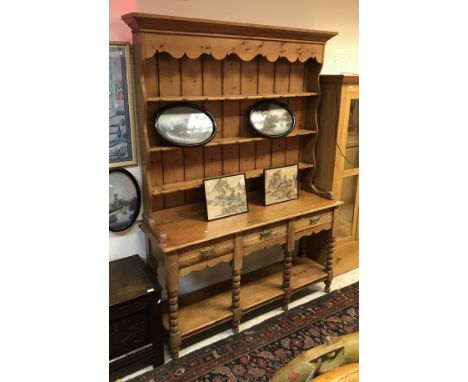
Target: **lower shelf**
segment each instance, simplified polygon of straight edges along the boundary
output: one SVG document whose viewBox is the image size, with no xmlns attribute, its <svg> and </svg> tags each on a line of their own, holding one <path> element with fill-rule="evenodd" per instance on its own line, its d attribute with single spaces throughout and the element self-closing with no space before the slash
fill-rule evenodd
<svg viewBox="0 0 468 382">
<path fill-rule="evenodd" d="M 178 326 L 183 339 L 196 334 L 207 328 L 230 320 L 233 315 L 231 309 L 231 299 L 232 293 L 230 280 L 225 282 L 179 297 Z M 283 276 L 283 263 L 278 263 L 241 276 L 240 304 L 243 312 L 247 312 L 283 297 L 284 292 L 282 288 Z M 294 292 L 316 282 L 323 281 L 327 276 L 323 266 L 307 258 L 295 257 L 291 271 L 291 287 Z M 163 323 L 165 330 L 169 329 L 166 303 L 164 307 L 166 312 L 163 316 Z"/>
</svg>

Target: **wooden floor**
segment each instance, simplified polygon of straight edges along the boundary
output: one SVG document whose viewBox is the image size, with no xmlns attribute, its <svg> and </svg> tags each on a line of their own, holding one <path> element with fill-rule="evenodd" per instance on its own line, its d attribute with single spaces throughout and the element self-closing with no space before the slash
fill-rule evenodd
<svg viewBox="0 0 468 382">
<path fill-rule="evenodd" d="M 228 321 L 232 318 L 231 303 L 231 281 L 227 281 L 180 297 L 178 315 L 179 329 L 183 338 L 193 335 L 205 328 L 207 322 L 220 323 Z M 281 299 L 284 293 L 282 289 L 283 271 L 283 263 L 278 263 L 242 276 L 241 283 L 242 283 L 240 299 L 241 308 L 245 313 L 254 307 L 259 307 L 275 300 Z M 310 259 L 296 257 L 291 270 L 291 286 L 294 291 L 300 290 L 310 284 L 326 278 L 327 274 L 323 271 L 324 267 Z M 163 325 L 168 331 L 168 316 L 163 314 Z M 167 305 L 163 308 L 167 311 Z"/>
</svg>

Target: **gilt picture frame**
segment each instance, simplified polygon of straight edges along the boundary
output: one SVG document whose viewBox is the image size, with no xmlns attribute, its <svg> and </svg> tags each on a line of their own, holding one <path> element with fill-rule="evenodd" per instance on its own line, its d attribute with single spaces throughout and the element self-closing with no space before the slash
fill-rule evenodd
<svg viewBox="0 0 468 382">
<path fill-rule="evenodd" d="M 297 164 L 290 165 L 266 169 L 264 169 L 264 202 L 265 206 L 285 202 L 291 200 L 298 199 L 299 194 L 298 173 L 299 168 Z"/>
<path fill-rule="evenodd" d="M 132 62 L 130 44 L 126 42 L 110 42 L 109 45 L 109 168 L 137 165 L 138 161 L 137 156 L 137 143 L 135 135 L 136 126 Z"/>
<path fill-rule="evenodd" d="M 248 203 L 246 189 L 246 180 L 245 173 L 218 177 L 204 180 L 204 187 L 206 203 L 207 220 L 210 221 L 219 219 L 248 212 Z"/>
</svg>

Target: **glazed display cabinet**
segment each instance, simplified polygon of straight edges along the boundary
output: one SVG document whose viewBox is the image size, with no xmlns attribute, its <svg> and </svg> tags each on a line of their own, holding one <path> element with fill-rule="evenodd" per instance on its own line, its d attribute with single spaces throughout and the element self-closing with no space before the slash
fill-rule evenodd
<svg viewBox="0 0 468 382">
<path fill-rule="evenodd" d="M 143 173 L 143 222 L 141 226 L 149 241 L 148 263 L 156 273 L 159 266 L 164 268 L 167 296 L 163 324 L 169 335 L 169 348 L 173 357 L 177 357 L 182 341 L 220 323 L 231 322 L 234 331 L 238 331 L 243 314 L 279 299 L 286 310 L 293 293 L 319 282 L 324 282 L 328 292 L 333 278 L 334 226 L 336 211 L 341 202 L 333 199 L 330 189 L 318 189 L 313 181 L 317 163 L 315 149 L 318 136 L 317 112 L 320 89 L 319 76 L 323 63 L 325 43 L 337 33 L 144 14 L 134 13 L 121 17 L 132 28 L 137 82 L 138 125 Z M 202 106 L 214 117 L 217 126 L 216 134 L 210 141 L 199 147 L 180 147 L 164 141 L 154 128 L 155 117 L 164 106 L 182 101 Z M 248 212 L 217 220 L 207 221 L 203 184 L 206 178 L 245 173 L 248 207 Z M 249 111 L 256 102 L 269 99 L 284 102 L 295 115 L 296 126 L 286 137 L 274 138 L 259 135 L 249 124 Z M 285 165 L 298 165 L 298 199 L 272 205 L 264 206 L 264 170 Z M 179 297 L 179 278 L 222 263 L 229 264 L 226 282 Z M 243 267 L 243 258 L 273 246 L 283 247 L 283 261 L 247 273 Z M 325 262 L 320 264 L 312 259 L 309 253 L 297 255 L 296 246 L 301 238 L 324 233 L 326 238 L 322 248 L 326 253 Z"/>
<path fill-rule="evenodd" d="M 315 183 L 320 187 L 332 190 L 336 198 L 344 202 L 336 216 L 336 234 L 335 275 L 346 272 L 359 267 L 359 122 L 359 76 L 331 75 L 321 75 L 320 79 L 321 89 L 321 99 L 319 105 L 318 116 L 320 131 L 317 147 L 317 170 L 315 176 Z"/>
</svg>

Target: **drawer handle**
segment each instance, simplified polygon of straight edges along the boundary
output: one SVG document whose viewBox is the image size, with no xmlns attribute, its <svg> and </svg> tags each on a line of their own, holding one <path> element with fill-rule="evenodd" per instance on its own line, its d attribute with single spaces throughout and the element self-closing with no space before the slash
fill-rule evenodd
<svg viewBox="0 0 468 382">
<path fill-rule="evenodd" d="M 270 229 L 267 229 L 260 232 L 260 237 L 262 240 L 265 239 L 269 238 L 272 234 Z"/>
<path fill-rule="evenodd" d="M 314 216 L 310 218 L 310 224 L 315 224 L 320 220 L 320 216 Z"/>
<path fill-rule="evenodd" d="M 214 246 L 207 246 L 209 247 L 202 248 L 200 251 L 201 254 L 203 258 L 206 258 L 210 256 L 214 253 Z"/>
</svg>

